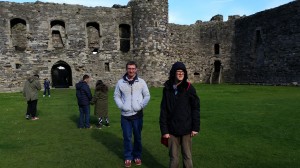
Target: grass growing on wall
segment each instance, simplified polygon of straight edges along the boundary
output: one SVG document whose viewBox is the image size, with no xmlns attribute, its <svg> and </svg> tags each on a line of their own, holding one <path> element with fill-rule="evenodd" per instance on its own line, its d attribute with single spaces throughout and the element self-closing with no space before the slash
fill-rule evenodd
<svg viewBox="0 0 300 168">
<path fill-rule="evenodd" d="M 193 139 L 193 157 L 194 167 L 209 168 L 242 168 L 253 167 L 288 168 L 300 166 L 300 87 L 229 85 L 195 85 L 197 92 L 201 99 L 201 133 Z M 66 168 L 70 167 L 75 168 L 79 167 L 94 168 L 112 168 L 123 167 L 123 156 L 122 133 L 120 126 L 120 113 L 113 100 L 113 89 L 109 93 L 109 112 L 111 127 L 100 129 L 77 129 L 77 123 L 79 114 L 74 89 L 51 89 L 51 98 L 43 98 L 41 91 L 38 103 L 38 113 L 41 120 L 31 121 L 25 120 L 26 103 L 21 93 L 0 93 L 0 166 L 8 168 Z M 142 167 L 161 168 L 168 167 L 168 150 L 160 144 L 160 132 L 158 122 L 162 88 L 150 88 L 151 99 L 144 112 L 144 125 L 142 133 L 143 150 Z M 94 125 L 98 119 L 92 116 L 91 121 Z M 93 106 L 91 106 L 91 115 L 93 115 Z"/>
</svg>

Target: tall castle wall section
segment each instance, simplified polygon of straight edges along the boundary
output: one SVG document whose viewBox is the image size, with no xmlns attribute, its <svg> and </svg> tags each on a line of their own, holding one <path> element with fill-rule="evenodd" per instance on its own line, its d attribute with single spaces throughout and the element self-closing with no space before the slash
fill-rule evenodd
<svg viewBox="0 0 300 168">
<path fill-rule="evenodd" d="M 62 5 L 50 3 L 20 3 L 0 2 L 0 70 L 0 87 L 2 91 L 8 91 L 19 90 L 23 85 L 25 79 L 35 73 L 39 73 L 41 79 L 48 77 L 51 79 L 51 70 L 55 64 L 60 63 L 70 66 L 72 74 L 70 85 L 73 85 L 81 79 L 83 74 L 90 74 L 95 79 L 101 79 L 110 84 L 115 83 L 121 76 L 124 71 L 126 61 L 132 59 L 131 52 L 124 52 L 120 51 L 119 24 L 132 25 L 132 13 L 130 8 L 113 8 L 97 7 L 93 8 L 76 5 Z M 94 39 L 88 39 L 88 28 L 89 24 L 96 27 L 93 31 L 97 31 L 98 42 L 91 42 L 91 46 L 96 43 L 96 47 L 89 47 L 88 41 L 92 41 Z M 55 49 L 53 38 L 58 35 L 59 42 Z M 18 43 L 14 39 L 15 35 L 21 41 L 26 44 Z M 132 34 L 129 38 L 131 44 L 133 40 Z M 99 51 L 93 54 L 94 48 Z M 19 28 L 21 33 L 13 33 L 13 31 L 18 32 Z M 20 46 L 25 48 L 20 50 Z M 60 34 L 54 33 L 60 31 Z"/>
<path fill-rule="evenodd" d="M 210 83 L 211 78 L 215 69 L 215 64 L 216 62 L 220 63 L 220 67 L 222 72 L 222 79 L 219 79 L 223 82 L 232 82 L 234 79 L 234 72 L 232 69 L 232 61 L 231 57 L 234 53 L 234 18 L 224 23 L 221 15 L 220 17 L 222 18 L 206 22 L 197 21 L 195 24 L 189 25 L 183 25 L 169 24 L 170 51 L 170 55 L 175 57 L 174 61 L 175 60 L 179 60 L 185 62 L 187 66 L 189 74 L 189 79 L 194 82 L 199 83 Z"/>
<path fill-rule="evenodd" d="M 298 0 L 282 6 L 272 9 L 257 13 L 251 16 L 242 18 L 236 21 L 235 24 L 236 31 L 235 36 L 236 47 L 235 52 L 235 61 L 236 59 L 235 67 L 236 71 L 235 80 L 236 83 L 260 83 L 280 85 L 295 83 L 295 84 L 300 83 L 300 1 Z"/>
</svg>

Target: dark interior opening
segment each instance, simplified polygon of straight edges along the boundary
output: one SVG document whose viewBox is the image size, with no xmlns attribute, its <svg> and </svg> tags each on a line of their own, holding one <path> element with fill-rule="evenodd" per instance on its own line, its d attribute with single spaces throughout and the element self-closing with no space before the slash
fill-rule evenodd
<svg viewBox="0 0 300 168">
<path fill-rule="evenodd" d="M 125 24 L 121 24 L 119 25 L 119 29 L 120 45 L 120 50 L 123 52 L 128 52 L 130 49 L 130 35 L 131 37 L 130 25 Z"/>
<path fill-rule="evenodd" d="M 60 62 L 55 63 L 52 68 L 51 71 L 52 83 L 52 87 L 59 88 L 69 88 L 69 86 L 72 86 L 72 73 L 71 68 L 67 63 L 63 61 L 58 61 Z"/>
<path fill-rule="evenodd" d="M 214 64 L 215 72 L 220 72 L 221 66 L 221 62 L 219 61 L 215 61 Z"/>
<path fill-rule="evenodd" d="M 107 61 L 105 64 L 105 71 L 108 72 L 110 71 L 109 63 Z"/>
<path fill-rule="evenodd" d="M 214 47 L 214 53 L 216 54 L 220 54 L 220 48 L 219 44 L 215 44 Z"/>
</svg>

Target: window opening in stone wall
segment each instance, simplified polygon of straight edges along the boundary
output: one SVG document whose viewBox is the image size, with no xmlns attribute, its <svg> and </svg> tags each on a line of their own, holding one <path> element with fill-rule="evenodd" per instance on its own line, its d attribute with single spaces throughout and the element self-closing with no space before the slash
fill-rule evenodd
<svg viewBox="0 0 300 168">
<path fill-rule="evenodd" d="M 20 69 L 22 65 L 18 63 L 15 64 L 16 69 Z"/>
<path fill-rule="evenodd" d="M 56 48 L 63 48 L 64 47 L 61 35 L 59 31 L 55 30 L 53 30 L 52 33 L 52 37 L 53 47 Z"/>
<path fill-rule="evenodd" d="M 128 52 L 130 49 L 130 35 L 131 37 L 130 25 L 126 24 L 120 24 L 119 26 L 119 30 L 120 46 L 120 50 L 123 52 Z"/>
<path fill-rule="evenodd" d="M 100 51 L 99 50 L 98 48 L 94 48 L 92 51 L 92 54 L 96 54 Z"/>
<path fill-rule="evenodd" d="M 215 44 L 214 47 L 214 51 L 215 55 L 219 55 L 220 53 L 220 45 L 219 44 Z"/>
<path fill-rule="evenodd" d="M 11 35 L 12 45 L 15 49 L 17 51 L 25 51 L 25 50 L 27 46 L 27 34 L 26 21 L 22 19 L 18 18 L 14 18 L 16 19 L 12 19 L 10 22 Z"/>
<path fill-rule="evenodd" d="M 256 40 L 256 44 L 258 45 L 262 43 L 261 31 L 260 30 L 256 30 L 256 38 L 255 36 Z"/>
<path fill-rule="evenodd" d="M 200 73 L 196 72 L 194 74 L 194 81 L 196 82 L 200 82 Z"/>
<path fill-rule="evenodd" d="M 86 24 L 87 35 L 88 41 L 88 48 L 95 49 L 99 49 L 100 47 L 100 27 L 98 23 L 94 22 L 90 22 Z"/>
<path fill-rule="evenodd" d="M 254 50 L 254 54 L 256 58 L 253 63 L 255 64 L 253 65 L 260 67 L 264 65 L 265 56 L 264 52 L 263 41 L 261 31 L 260 29 L 259 29 L 255 31 L 255 38 L 254 43 L 255 41 Z"/>
<path fill-rule="evenodd" d="M 105 72 L 110 72 L 110 67 L 108 62 L 106 62 L 105 65 Z"/>
<path fill-rule="evenodd" d="M 71 68 L 66 62 L 62 61 L 59 61 L 53 65 L 51 71 L 52 82 L 51 82 L 53 87 L 58 88 L 69 88 L 67 87 L 72 86 L 72 73 Z"/>
<path fill-rule="evenodd" d="M 64 48 L 66 41 L 66 40 L 65 23 L 63 21 L 57 20 L 51 21 L 51 25 L 52 47 L 58 49 Z"/>
</svg>

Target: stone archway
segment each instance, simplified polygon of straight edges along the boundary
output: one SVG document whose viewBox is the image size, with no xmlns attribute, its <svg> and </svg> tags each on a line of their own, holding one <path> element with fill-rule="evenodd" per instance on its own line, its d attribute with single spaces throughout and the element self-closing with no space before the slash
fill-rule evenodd
<svg viewBox="0 0 300 168">
<path fill-rule="evenodd" d="M 72 72 L 71 68 L 66 62 L 62 61 L 58 61 L 52 66 L 51 71 L 52 83 L 52 87 L 59 88 L 69 88 L 69 86 L 72 86 Z"/>
<path fill-rule="evenodd" d="M 210 78 L 210 84 L 219 84 L 221 83 L 222 75 L 222 64 L 220 60 L 215 60 L 213 70 L 212 68 L 212 72 Z"/>
</svg>

